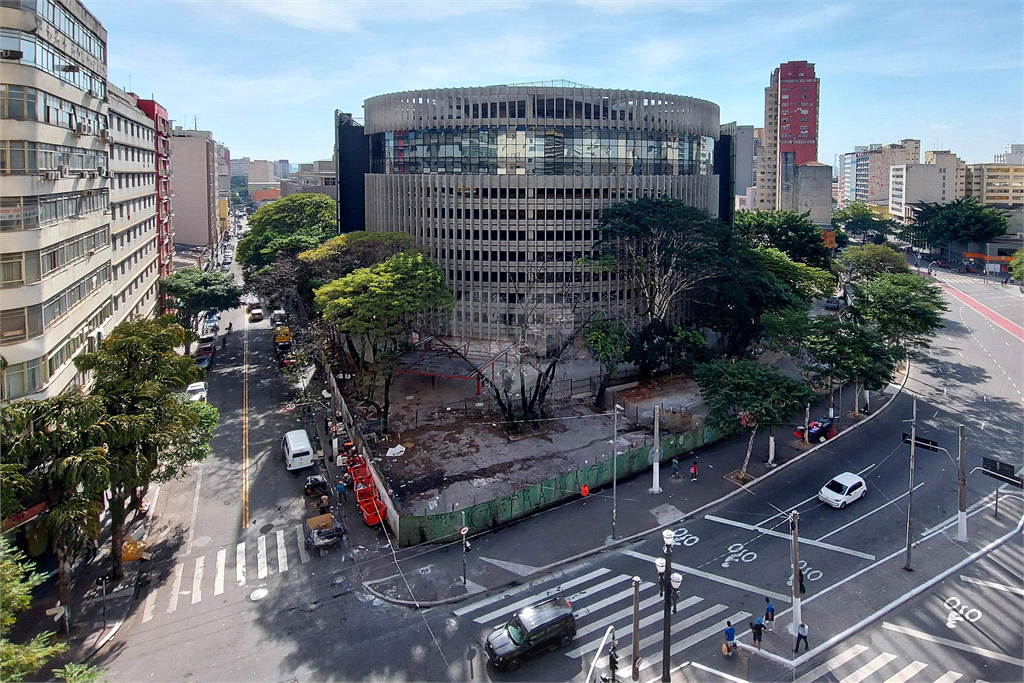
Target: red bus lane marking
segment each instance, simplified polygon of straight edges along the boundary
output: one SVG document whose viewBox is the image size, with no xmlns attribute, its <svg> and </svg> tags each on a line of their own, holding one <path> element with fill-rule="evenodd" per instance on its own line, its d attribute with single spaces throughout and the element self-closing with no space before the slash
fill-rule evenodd
<svg viewBox="0 0 1024 683">
<path fill-rule="evenodd" d="M 957 289 L 944 283 L 938 283 L 942 288 L 954 297 L 970 307 L 977 312 L 990 320 L 1006 331 L 1018 338 L 1019 340 L 1024 341 L 1024 328 L 1014 323 L 1000 314 Z"/>
</svg>

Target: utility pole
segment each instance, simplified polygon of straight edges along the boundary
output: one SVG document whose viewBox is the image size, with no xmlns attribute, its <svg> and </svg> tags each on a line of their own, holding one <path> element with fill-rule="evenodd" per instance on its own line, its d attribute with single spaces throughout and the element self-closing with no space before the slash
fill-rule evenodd
<svg viewBox="0 0 1024 683">
<path fill-rule="evenodd" d="M 958 430 L 959 441 L 958 456 L 958 489 L 959 493 L 958 514 L 958 527 L 957 540 L 961 542 L 967 542 L 966 487 L 965 458 L 965 425 L 959 425 Z"/>
<path fill-rule="evenodd" d="M 915 460 L 916 431 L 917 399 L 915 397 L 913 401 L 913 412 L 911 424 L 910 465 L 907 521 L 906 562 L 904 567 L 906 571 L 913 571 L 912 562 L 912 553 L 913 531 L 912 518 Z"/>
<path fill-rule="evenodd" d="M 632 642 L 632 673 L 631 677 L 633 681 L 639 681 L 639 675 L 640 658 L 639 649 L 639 592 L 641 581 L 640 576 L 633 576 L 632 581 L 634 590 L 633 599 L 633 619 Z"/>
<path fill-rule="evenodd" d="M 769 454 L 766 463 L 769 467 L 776 467 L 775 458 L 775 428 L 773 425 L 770 430 L 769 441 Z"/>
<path fill-rule="evenodd" d="M 613 499 L 612 522 L 612 540 L 614 541 L 617 536 L 616 528 L 617 514 L 617 419 L 618 413 L 621 407 L 616 402 L 613 406 L 613 451 L 612 455 L 613 465 Z"/>
<path fill-rule="evenodd" d="M 653 465 L 652 470 L 652 486 L 650 493 L 659 495 L 662 491 L 660 484 L 660 406 L 656 405 L 654 408 L 654 443 L 650 452 Z"/>
<path fill-rule="evenodd" d="M 791 552 L 792 556 L 792 597 L 793 611 L 792 634 L 796 637 L 799 625 L 802 620 L 800 591 L 801 580 L 799 562 L 798 534 L 799 514 L 798 510 L 792 510 L 790 517 L 790 523 L 792 538 L 791 542 L 792 546 Z"/>
<path fill-rule="evenodd" d="M 462 559 L 463 571 L 463 586 L 467 587 L 467 564 L 468 540 L 466 520 L 466 513 L 464 509 L 462 512 L 462 522 L 463 524 L 461 530 L 463 553 Z"/>
</svg>

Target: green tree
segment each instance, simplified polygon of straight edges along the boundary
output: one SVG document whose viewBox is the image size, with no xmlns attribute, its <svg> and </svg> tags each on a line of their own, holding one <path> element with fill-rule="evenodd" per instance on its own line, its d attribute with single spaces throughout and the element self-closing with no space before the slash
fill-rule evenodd
<svg viewBox="0 0 1024 683">
<path fill-rule="evenodd" d="M 744 433 L 749 434 L 746 456 L 739 474 L 740 483 L 747 480 L 747 470 L 755 436 L 760 426 L 771 427 L 782 423 L 814 398 L 814 392 L 805 385 L 784 376 L 773 367 L 748 360 L 731 361 L 721 359 L 700 365 L 696 368 L 694 376 L 708 411 L 708 424 L 726 436 Z"/>
<path fill-rule="evenodd" d="M 955 200 L 946 204 L 924 202 L 914 203 L 916 224 L 923 230 L 929 243 L 941 245 L 953 241 L 964 243 L 977 242 L 986 242 L 1005 233 L 1008 226 L 1008 218 L 1005 212 L 997 208 L 981 204 L 975 196 Z"/>
<path fill-rule="evenodd" d="M 913 355 L 917 349 L 929 347 L 933 332 L 943 326 L 942 313 L 948 309 L 940 289 L 931 282 L 911 274 L 882 274 L 854 287 L 855 296 L 850 310 L 858 320 L 870 322 L 885 341 L 904 357 Z"/>
<path fill-rule="evenodd" d="M 390 390 L 394 372 L 401 355 L 408 347 L 411 334 L 431 329 L 438 323 L 429 316 L 439 313 L 445 313 L 453 307 L 454 299 L 439 266 L 421 253 L 399 253 L 372 267 L 359 269 L 316 290 L 316 301 L 326 320 L 357 340 L 357 344 L 371 353 L 374 369 L 384 377 L 382 417 L 383 429 L 387 429 L 390 404 Z"/>
<path fill-rule="evenodd" d="M 32 590 L 44 582 L 46 577 L 35 571 L 35 563 L 27 559 L 22 552 L 10 546 L 6 537 L 0 536 L 0 679 L 7 681 L 22 681 L 36 673 L 50 660 L 66 650 L 66 645 L 55 641 L 55 634 L 51 632 L 39 633 L 27 644 L 16 644 L 8 640 L 10 630 L 17 620 L 17 613 L 26 611 L 31 606 Z"/>
<path fill-rule="evenodd" d="M 828 270 L 830 266 L 830 253 L 822 238 L 821 229 L 810 221 L 809 214 L 801 214 L 791 211 L 772 211 L 756 210 L 737 212 L 735 218 L 736 231 L 744 241 L 755 247 L 773 247 L 779 249 L 793 260 L 820 269 Z"/>
<path fill-rule="evenodd" d="M 199 314 L 204 311 L 218 310 L 226 310 L 239 306 L 242 289 L 234 280 L 233 275 L 220 271 L 203 271 L 193 268 L 189 268 L 176 271 L 159 281 L 162 292 L 178 301 L 179 321 L 186 330 L 193 330 L 197 328 Z"/>
<path fill-rule="evenodd" d="M 833 213 L 832 224 L 836 229 L 841 229 L 850 235 L 854 235 L 866 242 L 870 241 L 874 238 L 881 238 L 883 243 L 886 236 L 893 233 L 895 229 L 893 222 L 864 204 L 853 202 Z"/>
<path fill-rule="evenodd" d="M 592 262 L 595 268 L 616 271 L 628 282 L 638 303 L 637 317 L 645 323 L 666 318 L 680 302 L 681 296 L 701 283 L 729 269 L 720 254 L 722 244 L 728 240 L 729 230 L 720 220 L 703 210 L 686 204 L 680 199 L 662 197 L 640 199 L 611 205 L 603 210 L 600 225 L 601 238 L 595 246 L 596 261 Z"/>
<path fill-rule="evenodd" d="M 145 430 L 116 433 L 109 446 L 107 483 L 111 525 L 112 574 L 116 581 L 123 577 L 122 552 L 127 502 L 135 510 L 149 483 L 181 476 L 189 465 L 206 457 L 217 417 L 216 408 L 208 404 L 193 403 L 178 392 L 203 373 L 189 357 L 177 354 L 175 348 L 182 345 L 189 334 L 184 328 L 165 317 L 157 320 L 134 320 L 119 324 L 95 352 L 80 354 L 74 362 L 80 372 L 91 372 L 94 380 L 92 394 L 101 401 L 109 415 L 144 421 Z"/>
<path fill-rule="evenodd" d="M 602 374 L 596 397 L 596 405 L 602 411 L 605 407 L 605 397 L 611 378 L 625 359 L 630 349 L 630 335 L 627 326 L 619 321 L 598 320 L 593 323 L 587 333 L 587 342 L 591 355 L 601 364 Z"/>
<path fill-rule="evenodd" d="M 838 257 L 837 262 L 840 271 L 845 281 L 852 283 L 864 282 L 882 274 L 893 273 L 909 273 L 910 269 L 907 264 L 905 255 L 888 246 L 868 244 L 867 245 L 850 247 Z"/>
<path fill-rule="evenodd" d="M 238 243 L 235 256 L 247 275 L 269 265 L 281 254 L 294 255 L 313 248 L 337 234 L 335 201 L 324 195 L 309 193 L 302 193 L 284 197 L 257 210 L 249 220 L 250 231 Z"/>
<path fill-rule="evenodd" d="M 1012 277 L 1017 280 L 1024 280 L 1024 249 L 1020 249 L 1015 252 L 1012 257 L 1009 268 Z"/>
</svg>

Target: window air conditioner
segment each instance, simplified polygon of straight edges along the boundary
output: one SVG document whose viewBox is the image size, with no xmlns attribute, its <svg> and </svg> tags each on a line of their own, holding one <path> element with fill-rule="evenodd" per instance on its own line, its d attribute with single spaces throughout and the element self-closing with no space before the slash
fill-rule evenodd
<svg viewBox="0 0 1024 683">
<path fill-rule="evenodd" d="M 78 135 L 85 135 L 88 129 L 86 122 L 77 122 L 74 127 L 74 132 Z"/>
<path fill-rule="evenodd" d="M 70 169 L 68 165 L 63 165 L 59 167 L 59 173 L 60 177 L 68 177 L 70 173 Z"/>
<path fill-rule="evenodd" d="M 45 178 L 48 180 L 56 180 L 60 178 L 60 173 L 57 171 L 47 171 L 45 174 Z"/>
<path fill-rule="evenodd" d="M 19 50 L 8 49 L 0 50 L 0 59 L 9 60 L 21 60 L 24 56 L 23 51 Z"/>
<path fill-rule="evenodd" d="M 111 137 L 110 134 L 110 130 L 108 129 L 103 129 L 100 133 L 101 138 L 105 141 L 109 141 Z"/>
</svg>

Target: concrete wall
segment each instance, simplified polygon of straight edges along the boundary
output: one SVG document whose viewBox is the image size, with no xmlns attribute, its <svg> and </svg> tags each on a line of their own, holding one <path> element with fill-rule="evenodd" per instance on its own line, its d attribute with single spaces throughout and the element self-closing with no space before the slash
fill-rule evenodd
<svg viewBox="0 0 1024 683">
<path fill-rule="evenodd" d="M 171 183 L 174 193 L 174 220 L 175 242 L 194 246 L 215 244 L 217 240 L 216 195 L 216 172 L 215 145 L 210 132 L 176 129 L 170 140 L 172 153 L 171 166 L 173 173 Z"/>
</svg>

